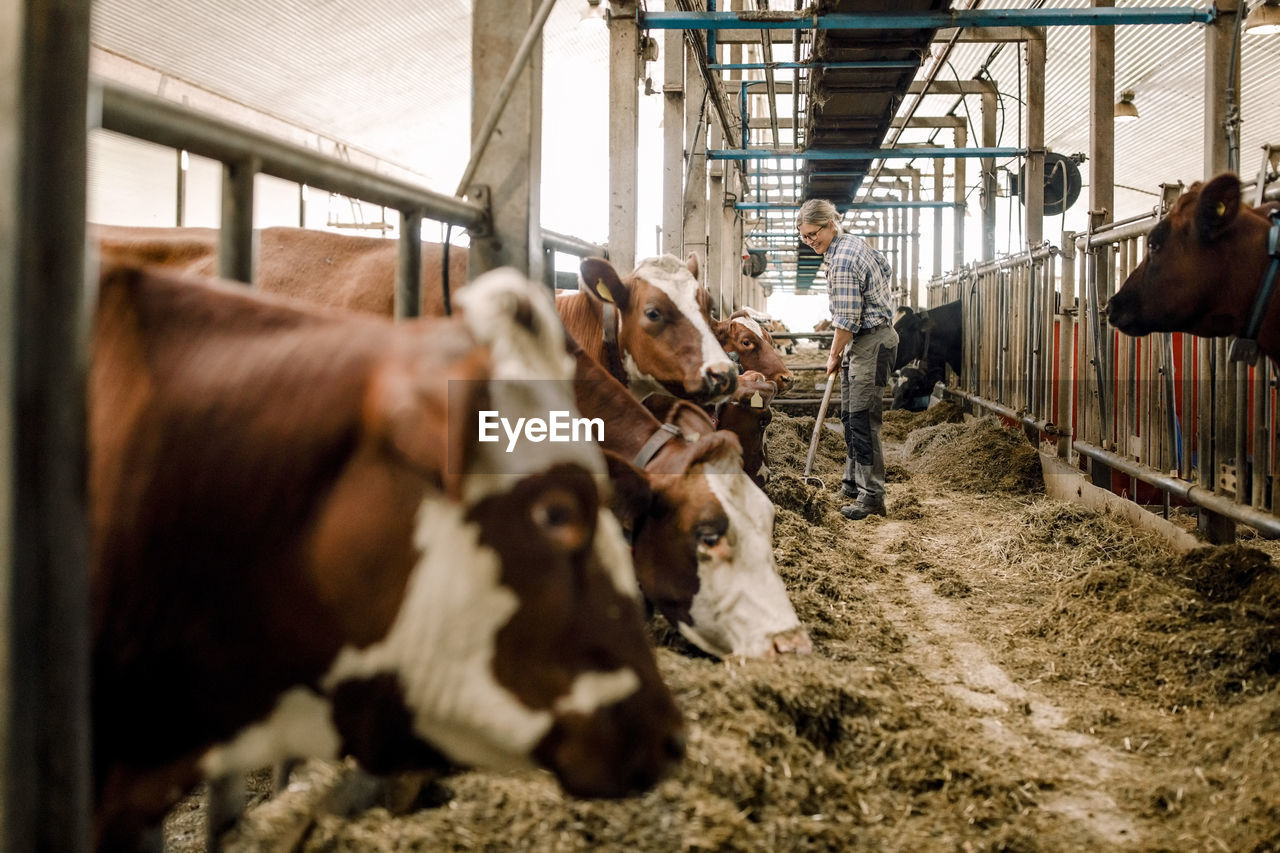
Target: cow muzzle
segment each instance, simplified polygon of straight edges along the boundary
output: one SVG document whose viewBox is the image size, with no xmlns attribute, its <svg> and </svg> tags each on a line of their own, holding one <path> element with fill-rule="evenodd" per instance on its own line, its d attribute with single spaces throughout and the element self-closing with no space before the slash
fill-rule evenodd
<svg viewBox="0 0 1280 853">
<path fill-rule="evenodd" d="M 738 371 L 731 361 L 704 365 L 702 372 L 701 393 L 710 400 L 715 401 L 724 399 L 733 393 L 737 386 Z"/>
</svg>

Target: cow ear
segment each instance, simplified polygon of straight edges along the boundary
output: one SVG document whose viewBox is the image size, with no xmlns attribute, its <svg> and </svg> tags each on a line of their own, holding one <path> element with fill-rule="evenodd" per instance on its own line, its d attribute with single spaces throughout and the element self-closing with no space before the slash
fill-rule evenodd
<svg viewBox="0 0 1280 853">
<path fill-rule="evenodd" d="M 404 463 L 437 484 L 451 498 L 460 499 L 464 475 L 473 458 L 477 413 L 487 405 L 487 380 L 490 370 L 487 350 L 478 347 L 444 368 L 434 359 L 409 360 L 399 357 L 387 358 L 376 370 L 364 401 L 363 421 L 367 435 L 385 446 Z"/>
<path fill-rule="evenodd" d="M 614 303 L 621 310 L 626 308 L 629 302 L 630 292 L 620 278 L 616 270 L 610 262 L 602 258 L 588 257 L 581 262 L 579 271 L 581 280 L 580 287 L 598 301 Z"/>
<path fill-rule="evenodd" d="M 1239 180 L 1234 174 L 1227 173 L 1217 176 L 1201 189 L 1195 212 L 1196 231 L 1202 241 L 1208 243 L 1217 239 L 1235 219 L 1239 212 L 1241 200 L 1241 186 Z"/>
<path fill-rule="evenodd" d="M 696 252 L 691 252 L 688 257 L 687 264 L 689 271 L 695 280 L 699 280 L 700 268 L 700 264 L 699 257 Z"/>
</svg>

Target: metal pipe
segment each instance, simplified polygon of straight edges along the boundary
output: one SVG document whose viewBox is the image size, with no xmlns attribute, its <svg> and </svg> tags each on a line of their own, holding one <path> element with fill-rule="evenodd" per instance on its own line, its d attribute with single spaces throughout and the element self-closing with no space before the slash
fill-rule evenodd
<svg viewBox="0 0 1280 853">
<path fill-rule="evenodd" d="M 1054 436 L 1062 434 L 1063 428 L 1048 421 L 1037 419 L 1032 416 L 979 396 L 964 390 L 955 388 L 945 388 L 943 394 L 953 396 L 1015 421 L 1049 435 Z M 1069 428 L 1065 431 L 1069 434 Z"/>
<path fill-rule="evenodd" d="M 862 148 L 836 149 L 813 149 L 801 151 L 780 149 L 760 149 L 744 148 L 707 150 L 706 155 L 709 160 L 759 160 L 770 159 L 793 160 L 857 160 L 935 158 L 994 158 L 1019 157 L 1028 154 L 1026 149 L 1003 147 L 968 147 L 964 148 Z"/>
<path fill-rule="evenodd" d="M 110 84 L 101 84 L 103 128 L 226 163 L 257 157 L 258 171 L 287 180 L 401 210 L 418 209 L 430 218 L 472 229 L 487 223 L 486 209 L 477 203 L 436 192 L 349 164 L 308 149 L 216 119 L 163 99 Z"/>
<path fill-rule="evenodd" d="M 1280 518 L 1252 507 L 1237 504 L 1230 498 L 1214 494 L 1211 490 L 1170 475 L 1166 475 L 1129 460 L 1124 457 L 1082 441 L 1075 441 L 1074 448 L 1081 454 L 1209 511 L 1247 525 L 1271 537 L 1280 537 Z"/>
<path fill-rule="evenodd" d="M 712 71 L 733 70 L 766 70 L 770 69 L 787 70 L 819 68 L 854 69 L 881 69 L 914 68 L 919 64 L 915 61 L 895 60 L 856 60 L 854 61 L 818 62 L 798 61 L 772 61 L 756 63 L 713 63 L 708 66 Z"/>
<path fill-rule="evenodd" d="M 1162 8 L 1017 9 L 945 10 L 892 14 L 835 13 L 820 15 L 808 15 L 786 11 L 702 12 L 682 11 L 637 13 L 638 25 L 645 29 L 719 30 L 736 29 L 872 30 L 968 27 L 1104 26 L 1172 24 L 1209 24 L 1219 16 L 1215 6 L 1197 7 L 1186 6 Z"/>
<path fill-rule="evenodd" d="M 454 195 L 461 197 L 465 194 L 515 87 L 518 78 L 523 71 L 540 36 L 543 26 L 555 4 L 555 0 L 544 0 L 534 16 L 513 60 L 490 105 L 480 130 L 475 136 L 469 161 Z"/>
<path fill-rule="evenodd" d="M 883 210 L 901 208 L 937 208 L 954 207 L 954 202 L 917 201 L 868 201 L 835 204 L 836 210 L 843 211 L 860 209 L 871 210 Z M 802 202 L 787 203 L 751 202 L 735 203 L 734 208 L 740 210 L 790 210 L 797 209 L 801 206 Z"/>
<path fill-rule="evenodd" d="M 400 213 L 400 234 L 398 244 L 394 302 L 394 314 L 398 319 L 421 316 L 421 246 L 422 214 L 416 210 Z M 443 275 L 448 276 L 448 269 L 442 271 Z"/>
<path fill-rule="evenodd" d="M 608 246 L 594 243 L 579 238 L 558 233 L 543 229 L 541 233 L 543 247 L 560 253 L 583 257 L 591 256 L 608 258 Z"/>
</svg>

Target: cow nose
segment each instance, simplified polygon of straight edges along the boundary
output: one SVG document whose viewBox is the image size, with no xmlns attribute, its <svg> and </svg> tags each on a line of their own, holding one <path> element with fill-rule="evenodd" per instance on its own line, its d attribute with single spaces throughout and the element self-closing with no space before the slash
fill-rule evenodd
<svg viewBox="0 0 1280 853">
<path fill-rule="evenodd" d="M 774 634 L 770 637 L 773 651 L 778 654 L 810 654 L 813 649 L 812 643 L 806 630 L 802 627 L 798 627 Z"/>
<path fill-rule="evenodd" d="M 727 362 L 711 364 L 704 369 L 704 381 L 707 391 L 713 395 L 724 395 L 731 394 L 737 387 L 737 371 L 732 362 Z"/>
<path fill-rule="evenodd" d="M 784 393 L 790 389 L 794 382 L 794 375 L 789 371 L 779 376 L 777 381 L 779 392 Z"/>
</svg>

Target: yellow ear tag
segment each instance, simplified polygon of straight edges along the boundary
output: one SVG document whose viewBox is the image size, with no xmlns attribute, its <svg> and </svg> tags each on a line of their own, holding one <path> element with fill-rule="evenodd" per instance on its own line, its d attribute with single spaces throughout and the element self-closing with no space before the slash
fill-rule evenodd
<svg viewBox="0 0 1280 853">
<path fill-rule="evenodd" d="M 700 438 L 700 433 L 695 432 L 685 433 L 685 440 L 691 443 L 696 443 Z"/>
<path fill-rule="evenodd" d="M 750 406 L 753 408 L 763 408 L 763 401 L 762 396 L 757 390 L 750 399 Z"/>
<path fill-rule="evenodd" d="M 1219 202 L 1216 208 L 1216 214 L 1219 216 L 1223 216 L 1225 213 L 1225 203 Z"/>
<path fill-rule="evenodd" d="M 615 302 L 610 292 L 602 280 L 598 280 L 596 286 L 596 291 L 603 300 L 611 303 Z"/>
</svg>

